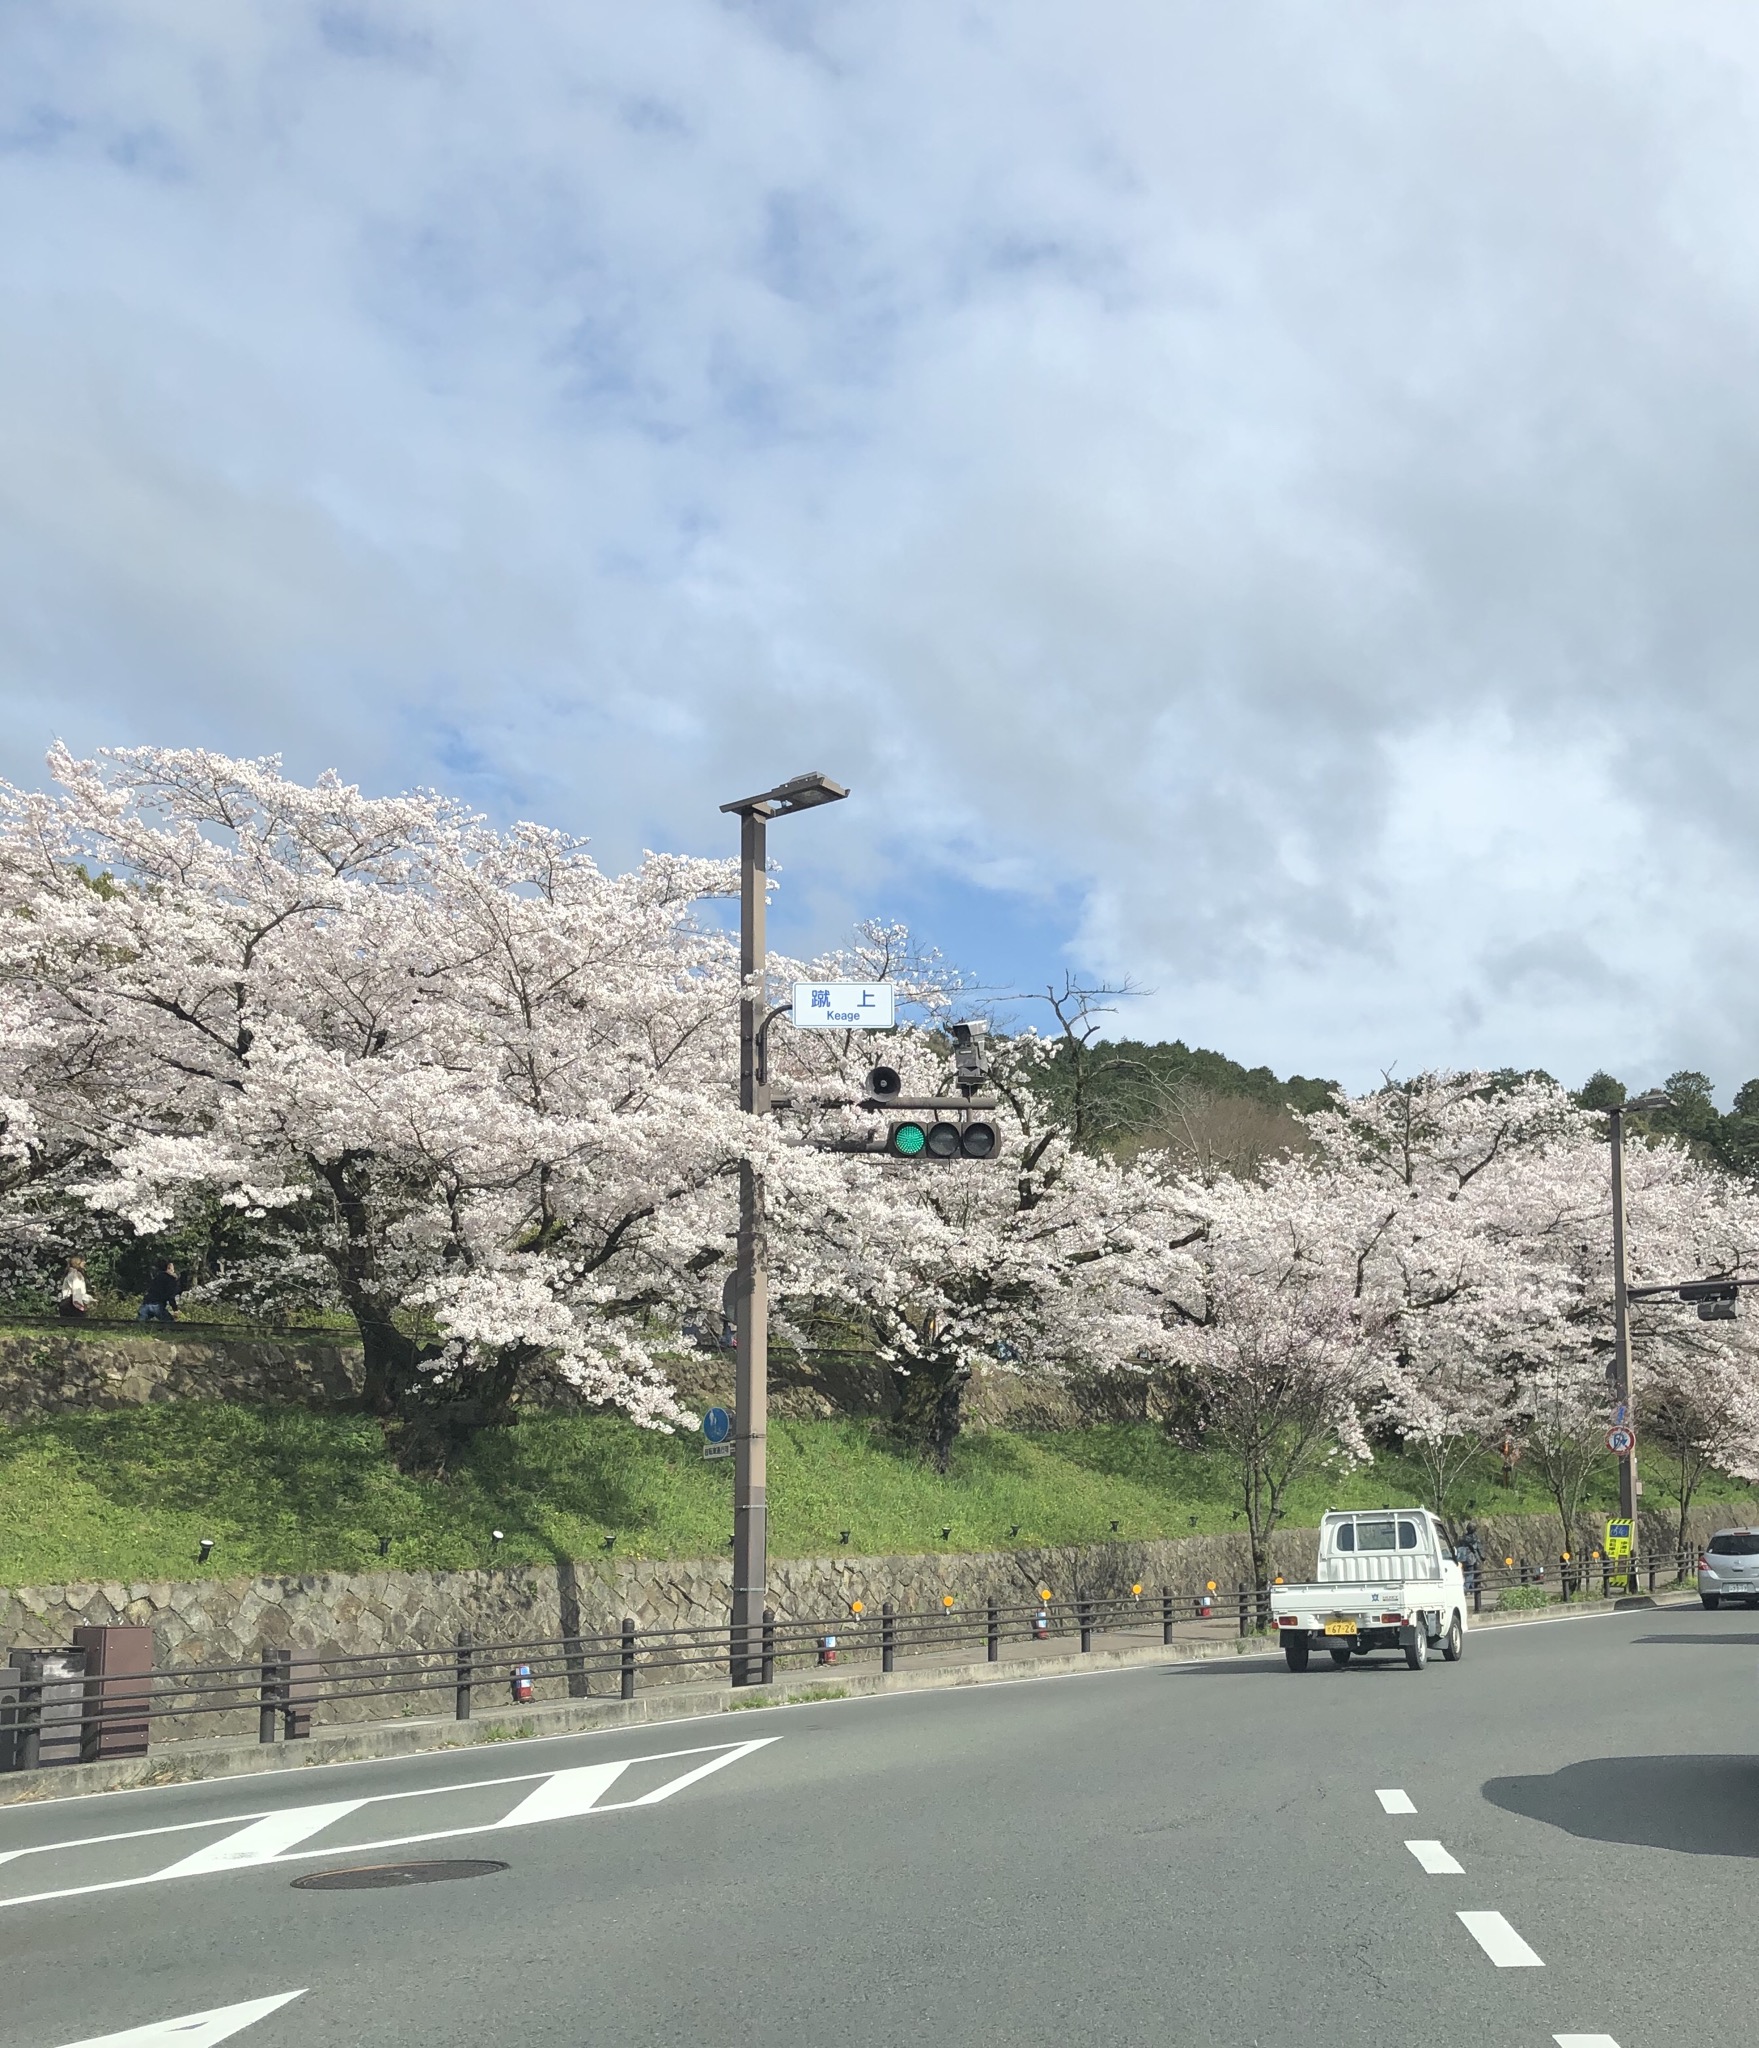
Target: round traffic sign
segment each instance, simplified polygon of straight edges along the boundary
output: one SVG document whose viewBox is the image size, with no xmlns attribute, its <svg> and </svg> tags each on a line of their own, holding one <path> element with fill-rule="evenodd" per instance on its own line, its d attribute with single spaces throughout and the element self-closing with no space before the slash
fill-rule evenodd
<svg viewBox="0 0 1759 2048">
<path fill-rule="evenodd" d="M 1609 1430 L 1606 1439 L 1608 1449 L 1621 1457 L 1629 1455 L 1635 1444 L 1635 1432 L 1627 1426 L 1620 1426 Z"/>
<path fill-rule="evenodd" d="M 732 1432 L 732 1418 L 726 1409 L 717 1406 L 709 1408 L 703 1416 L 702 1430 L 708 1443 L 718 1444 L 726 1441 Z"/>
</svg>

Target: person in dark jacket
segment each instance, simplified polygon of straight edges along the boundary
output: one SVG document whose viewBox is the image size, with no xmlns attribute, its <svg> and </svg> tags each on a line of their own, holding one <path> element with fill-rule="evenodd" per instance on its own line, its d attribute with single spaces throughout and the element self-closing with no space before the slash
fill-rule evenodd
<svg viewBox="0 0 1759 2048">
<path fill-rule="evenodd" d="M 161 1262 L 150 1279 L 140 1309 L 138 1319 L 143 1322 L 158 1320 L 176 1321 L 176 1304 L 183 1287 L 173 1262 L 167 1259 Z"/>
</svg>

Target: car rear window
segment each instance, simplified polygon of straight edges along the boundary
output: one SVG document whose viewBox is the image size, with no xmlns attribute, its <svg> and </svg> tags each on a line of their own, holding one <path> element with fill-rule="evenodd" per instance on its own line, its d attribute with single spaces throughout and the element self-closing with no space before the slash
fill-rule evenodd
<svg viewBox="0 0 1759 2048">
<path fill-rule="evenodd" d="M 1708 1547 L 1710 1554 L 1723 1555 L 1748 1556 L 1759 1555 L 1759 1533 L 1739 1531 L 1718 1533 L 1712 1537 Z"/>
<path fill-rule="evenodd" d="M 1391 1551 L 1396 1547 L 1395 1526 L 1391 1519 L 1383 1521 L 1360 1520 L 1355 1524 L 1357 1548 L 1364 1551 Z"/>
</svg>

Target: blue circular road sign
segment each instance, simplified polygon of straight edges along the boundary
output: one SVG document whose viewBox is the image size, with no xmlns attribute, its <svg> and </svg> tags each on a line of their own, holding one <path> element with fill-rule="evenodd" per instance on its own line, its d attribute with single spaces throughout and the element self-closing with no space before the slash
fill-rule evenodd
<svg viewBox="0 0 1759 2048">
<path fill-rule="evenodd" d="M 733 1421 L 728 1411 L 720 1407 L 711 1407 L 705 1413 L 702 1422 L 702 1432 L 708 1442 L 717 1444 L 726 1441 L 733 1431 Z"/>
</svg>

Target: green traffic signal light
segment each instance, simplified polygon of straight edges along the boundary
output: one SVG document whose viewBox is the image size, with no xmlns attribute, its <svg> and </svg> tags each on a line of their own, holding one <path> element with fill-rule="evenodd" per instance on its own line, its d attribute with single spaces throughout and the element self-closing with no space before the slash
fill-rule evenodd
<svg viewBox="0 0 1759 2048">
<path fill-rule="evenodd" d="M 893 1126 L 889 1138 L 889 1149 L 898 1156 L 912 1158 L 920 1156 L 924 1151 L 927 1141 L 927 1134 L 920 1124 L 909 1122 Z"/>
</svg>

